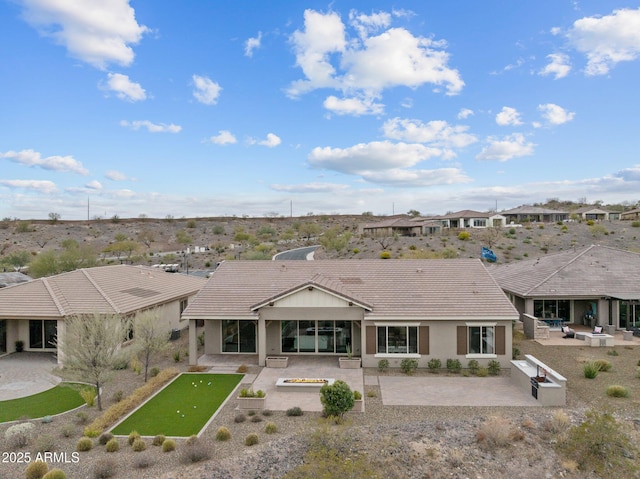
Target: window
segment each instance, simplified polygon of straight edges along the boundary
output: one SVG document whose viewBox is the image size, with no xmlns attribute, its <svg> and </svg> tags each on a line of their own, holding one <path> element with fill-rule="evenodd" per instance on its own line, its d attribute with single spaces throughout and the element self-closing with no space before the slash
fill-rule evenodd
<svg viewBox="0 0 640 479">
<path fill-rule="evenodd" d="M 495 331 L 494 326 L 472 326 L 468 328 L 468 354 L 476 354 L 480 355 L 495 354 Z"/>
<path fill-rule="evenodd" d="M 226 353 L 256 353 L 256 325 L 254 321 L 226 320 L 222 322 L 222 339 L 223 337 L 222 351 Z"/>
<path fill-rule="evenodd" d="M 475 219 L 474 222 L 474 226 L 477 227 L 486 227 L 487 225 L 487 220 L 485 219 Z"/>
<path fill-rule="evenodd" d="M 52 349 L 56 347 L 55 343 L 57 332 L 57 320 L 29 320 L 29 348 L 34 349 Z"/>
<path fill-rule="evenodd" d="M 377 326 L 377 354 L 418 354 L 418 326 Z"/>
<path fill-rule="evenodd" d="M 7 351 L 7 327 L 6 325 L 7 321 L 5 320 L 0 320 L 0 354 L 6 353 Z"/>
<path fill-rule="evenodd" d="M 292 320 L 290 321 L 281 321 L 281 352 L 286 353 L 346 353 L 348 345 L 351 348 L 351 321 L 318 320 L 320 321 L 298 320 Z"/>
<path fill-rule="evenodd" d="M 180 300 L 179 311 L 180 309 L 180 315 L 182 315 L 182 314 L 187 307 L 188 303 L 188 299 L 184 299 Z"/>
<path fill-rule="evenodd" d="M 568 321 L 570 320 L 570 300 L 534 300 L 534 314 L 537 318 L 546 319 L 556 318 Z"/>
</svg>

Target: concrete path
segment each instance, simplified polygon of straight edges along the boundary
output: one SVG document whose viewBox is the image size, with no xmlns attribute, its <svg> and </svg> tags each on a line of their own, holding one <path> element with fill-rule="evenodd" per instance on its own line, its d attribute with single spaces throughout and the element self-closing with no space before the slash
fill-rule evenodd
<svg viewBox="0 0 640 479">
<path fill-rule="evenodd" d="M 57 362 L 52 353 L 40 353 L 22 352 L 20 353 L 14 353 L 0 359 L 0 401 L 19 398 L 32 395 L 49 389 L 61 382 L 61 378 L 52 374 L 53 369 L 57 367 Z"/>
</svg>

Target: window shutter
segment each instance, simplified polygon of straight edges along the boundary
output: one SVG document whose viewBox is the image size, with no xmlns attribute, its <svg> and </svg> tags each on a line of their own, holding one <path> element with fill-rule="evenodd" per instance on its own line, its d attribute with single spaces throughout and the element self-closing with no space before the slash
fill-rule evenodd
<svg viewBox="0 0 640 479">
<path fill-rule="evenodd" d="M 506 330 L 505 326 L 495 326 L 495 351 L 497 355 L 506 355 L 506 340 L 505 333 L 506 335 Z"/>
<path fill-rule="evenodd" d="M 376 326 L 366 326 L 366 354 L 371 355 L 376 354 Z"/>
<path fill-rule="evenodd" d="M 429 355 L 429 326 L 421 326 L 418 328 L 419 332 L 419 339 L 418 337 L 419 345 L 419 354 L 424 355 Z"/>
<path fill-rule="evenodd" d="M 457 355 L 466 355 L 468 346 L 467 341 L 467 326 L 457 326 Z"/>
</svg>

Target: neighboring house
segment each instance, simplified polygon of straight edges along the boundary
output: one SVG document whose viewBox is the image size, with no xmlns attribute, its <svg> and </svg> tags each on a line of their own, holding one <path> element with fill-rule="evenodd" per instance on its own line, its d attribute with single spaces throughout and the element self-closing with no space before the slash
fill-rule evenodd
<svg viewBox="0 0 640 479">
<path fill-rule="evenodd" d="M 493 212 L 480 212 L 469 210 L 463 210 L 455 213 L 449 213 L 445 215 L 434 217 L 432 219 L 440 221 L 445 228 L 475 228 L 498 227 L 506 226 L 506 217 L 500 214 Z"/>
<path fill-rule="evenodd" d="M 596 206 L 585 206 L 572 211 L 571 214 L 575 214 L 579 216 L 584 220 L 602 221 L 619 219 L 619 214 L 605 210 Z"/>
<path fill-rule="evenodd" d="M 402 216 L 389 218 L 373 223 L 368 223 L 360 226 L 360 232 L 366 236 L 374 237 L 399 235 L 402 236 L 419 236 L 440 233 L 442 227 L 440 223 L 436 221 L 427 220 L 419 217 Z"/>
<path fill-rule="evenodd" d="M 5 288 L 5 287 L 30 281 L 33 279 L 31 277 L 20 272 L 0 272 L 0 288 Z"/>
<path fill-rule="evenodd" d="M 639 208 L 621 213 L 620 214 L 620 219 L 623 220 L 640 220 L 640 208 Z"/>
<path fill-rule="evenodd" d="M 181 329 L 187 325 L 181 322 L 180 316 L 189 301 L 207 281 L 203 278 L 168 273 L 142 266 L 114 265 L 79 270 L 34 280 L 0 289 L 0 354 L 15 352 L 15 341 L 22 340 L 26 351 L 56 351 L 55 340 L 64 341 L 64 318 L 72 315 L 111 314 L 115 313 L 131 319 L 137 312 L 158 307 L 162 321 L 167 324 L 167 333 L 171 329 Z"/>
<path fill-rule="evenodd" d="M 512 352 L 512 321 L 518 319 L 518 313 L 479 259 L 455 259 L 451 260 L 331 260 L 309 261 L 224 261 L 184 312 L 181 318 L 189 320 L 189 361 L 197 364 L 198 321 L 204 321 L 205 354 L 254 354 L 260 365 L 265 365 L 266 357 L 276 355 L 346 356 L 349 348 L 354 355 L 361 356 L 363 367 L 376 367 L 381 359 L 388 359 L 392 367 L 398 367 L 403 358 L 417 359 L 419 367 L 426 367 L 429 359 L 459 359 L 464 366 L 473 358 L 485 365 L 495 359 L 509 369 Z"/>
<path fill-rule="evenodd" d="M 493 266 L 488 270 L 511 299 L 520 314 L 528 314 L 540 319 L 561 320 L 568 323 L 594 325 L 613 325 L 617 330 L 640 326 L 640 254 L 604 246 L 593 245 L 586 248 L 541 256 L 540 258 Z"/>
<path fill-rule="evenodd" d="M 569 213 L 567 212 L 538 207 L 528 206 L 522 206 L 501 212 L 502 215 L 506 217 L 507 223 L 536 222 L 550 223 L 553 222 L 564 221 L 569 218 Z"/>
</svg>

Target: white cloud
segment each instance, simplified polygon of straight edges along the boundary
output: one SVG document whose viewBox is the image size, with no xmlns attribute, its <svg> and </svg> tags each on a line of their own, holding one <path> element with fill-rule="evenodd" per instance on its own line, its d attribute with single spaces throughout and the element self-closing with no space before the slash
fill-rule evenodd
<svg viewBox="0 0 640 479">
<path fill-rule="evenodd" d="M 472 180 L 458 168 L 442 168 L 433 170 L 417 169 L 393 169 L 382 172 L 380 171 L 371 171 L 365 172 L 361 175 L 365 180 L 374 183 L 391 186 L 406 187 L 420 187 L 457 184 L 470 182 Z"/>
<path fill-rule="evenodd" d="M 106 172 L 104 176 L 108 179 L 114 181 L 124 181 L 132 179 L 128 177 L 123 173 L 116 170 L 110 170 Z"/>
<path fill-rule="evenodd" d="M 131 45 L 137 44 L 149 29 L 145 26 L 137 23 L 134 10 L 129 4 L 129 0 L 105 0 L 97 1 L 75 0 L 23 0 L 25 20 L 39 31 L 42 35 L 53 38 L 56 43 L 63 45 L 72 57 L 79 59 L 101 69 L 112 63 L 127 66 L 133 62 L 135 56 Z"/>
<path fill-rule="evenodd" d="M 624 169 L 614 174 L 614 177 L 623 179 L 624 181 L 633 182 L 640 182 L 640 164 L 639 164 L 632 167 Z"/>
<path fill-rule="evenodd" d="M 105 90 L 115 92 L 118 98 L 132 102 L 145 100 L 147 97 L 146 92 L 139 83 L 132 82 L 127 75 L 116 73 L 109 73 L 107 76 L 107 80 L 106 85 L 102 84 L 101 88 Z"/>
<path fill-rule="evenodd" d="M 86 184 L 85 186 L 87 189 L 96 190 L 101 190 L 103 189 L 103 185 L 98 181 L 96 180 L 92 180 L 92 181 Z"/>
<path fill-rule="evenodd" d="M 496 160 L 502 162 L 515 158 L 533 155 L 535 144 L 526 141 L 524 135 L 515 132 L 515 134 L 499 139 L 495 137 L 489 137 L 488 140 L 489 145 L 482 150 L 475 158 L 479 160 Z"/>
<path fill-rule="evenodd" d="M 379 103 L 375 103 L 373 98 L 356 98 L 356 97 L 340 99 L 334 96 L 328 96 L 322 105 L 328 110 L 339 115 L 351 115 L 355 116 L 368 115 L 378 115 L 384 113 L 384 105 Z"/>
<path fill-rule="evenodd" d="M 515 126 L 523 124 L 520 118 L 520 113 L 514 108 L 506 106 L 502 108 L 501 112 L 497 114 L 495 120 L 498 125 L 505 126 Z"/>
<path fill-rule="evenodd" d="M 215 105 L 222 90 L 222 87 L 217 83 L 206 77 L 193 74 L 192 79 L 195 89 L 193 92 L 193 96 L 201 103 L 208 105 Z"/>
<path fill-rule="evenodd" d="M 266 139 L 258 142 L 259 145 L 265 146 L 271 148 L 275 147 L 281 144 L 281 139 L 276 135 L 272 133 L 268 133 Z"/>
<path fill-rule="evenodd" d="M 262 32 L 258 32 L 258 36 L 250 38 L 245 42 L 245 56 L 249 57 L 253 57 L 253 51 L 261 47 Z"/>
<path fill-rule="evenodd" d="M 316 89 L 327 88 L 339 90 L 349 98 L 353 97 L 374 100 L 379 97 L 384 89 L 402 86 L 417 88 L 428 83 L 444 88 L 449 96 L 460 92 L 464 85 L 458 71 L 448 67 L 449 55 L 444 50 L 445 42 L 414 36 L 404 28 L 388 28 L 378 35 L 368 36 L 375 30 L 387 28 L 390 23 L 390 16 L 382 11 L 368 16 L 352 12 L 350 18 L 359 35 L 358 39 L 347 41 L 346 27 L 337 13 L 331 12 L 325 14 L 308 9 L 304 13 L 305 26 L 303 31 L 297 30 L 291 37 L 295 52 L 297 65 L 301 68 L 305 78 L 293 82 L 286 92 L 293 98 Z"/>
<path fill-rule="evenodd" d="M 474 115 L 474 111 L 470 109 L 464 108 L 460 110 L 457 116 L 458 119 L 465 119 L 469 117 Z"/>
<path fill-rule="evenodd" d="M 212 136 L 205 141 L 220 145 L 234 144 L 237 143 L 237 139 L 230 131 L 226 130 L 220 130 L 217 135 Z"/>
<path fill-rule="evenodd" d="M 547 57 L 550 61 L 539 73 L 539 74 L 544 76 L 549 75 L 554 75 L 554 78 L 557 79 L 563 78 L 567 76 L 571 70 L 571 67 L 568 55 L 562 53 L 548 54 Z"/>
<path fill-rule="evenodd" d="M 39 193 L 48 194 L 55 193 L 57 189 L 56 185 L 52 181 L 44 180 L 21 180 L 18 179 L 14 180 L 0 180 L 0 185 L 5 186 L 10 188 L 31 190 Z"/>
<path fill-rule="evenodd" d="M 130 122 L 125 120 L 121 120 L 120 123 L 121 126 L 130 128 L 132 130 L 138 130 L 142 128 L 146 128 L 148 132 L 155 133 L 177 133 L 181 131 L 182 127 L 178 125 L 172 124 L 166 124 L 162 123 L 158 124 L 153 123 L 147 120 L 139 120 Z"/>
<path fill-rule="evenodd" d="M 542 104 L 538 106 L 538 110 L 540 111 L 543 118 L 550 123 L 554 125 L 558 125 L 566 123 L 573 120 L 575 114 L 574 112 L 570 112 L 559 106 L 555 104 L 550 103 L 546 104 Z"/>
<path fill-rule="evenodd" d="M 612 14 L 600 17 L 585 17 L 574 22 L 572 28 L 568 31 L 567 36 L 572 46 L 587 56 L 587 65 L 584 73 L 590 76 L 607 74 L 619 62 L 636 60 L 640 54 L 640 8 L 636 9 L 624 9 L 614 10 Z"/>
<path fill-rule="evenodd" d="M 349 185 L 342 184 L 328 183 L 318 182 L 304 184 L 294 185 L 274 184 L 270 185 L 270 188 L 276 191 L 281 191 L 291 193 L 333 193 L 342 191 L 349 189 Z"/>
<path fill-rule="evenodd" d="M 71 156 L 51 156 L 43 158 L 41 154 L 31 149 L 27 150 L 22 150 L 18 152 L 14 151 L 8 151 L 4 153 L 0 153 L 0 159 L 5 158 L 16 163 L 32 167 L 38 167 L 47 170 L 76 173 L 85 176 L 90 173 L 82 164 Z"/>
<path fill-rule="evenodd" d="M 385 137 L 397 140 L 401 140 L 411 142 L 428 143 L 434 146 L 452 148 L 462 148 L 478 141 L 477 137 L 467 132 L 468 127 L 461 125 L 452 126 L 445 121 L 431 121 L 426 123 L 416 120 L 393 118 L 385 122 L 382 127 Z"/>
</svg>

